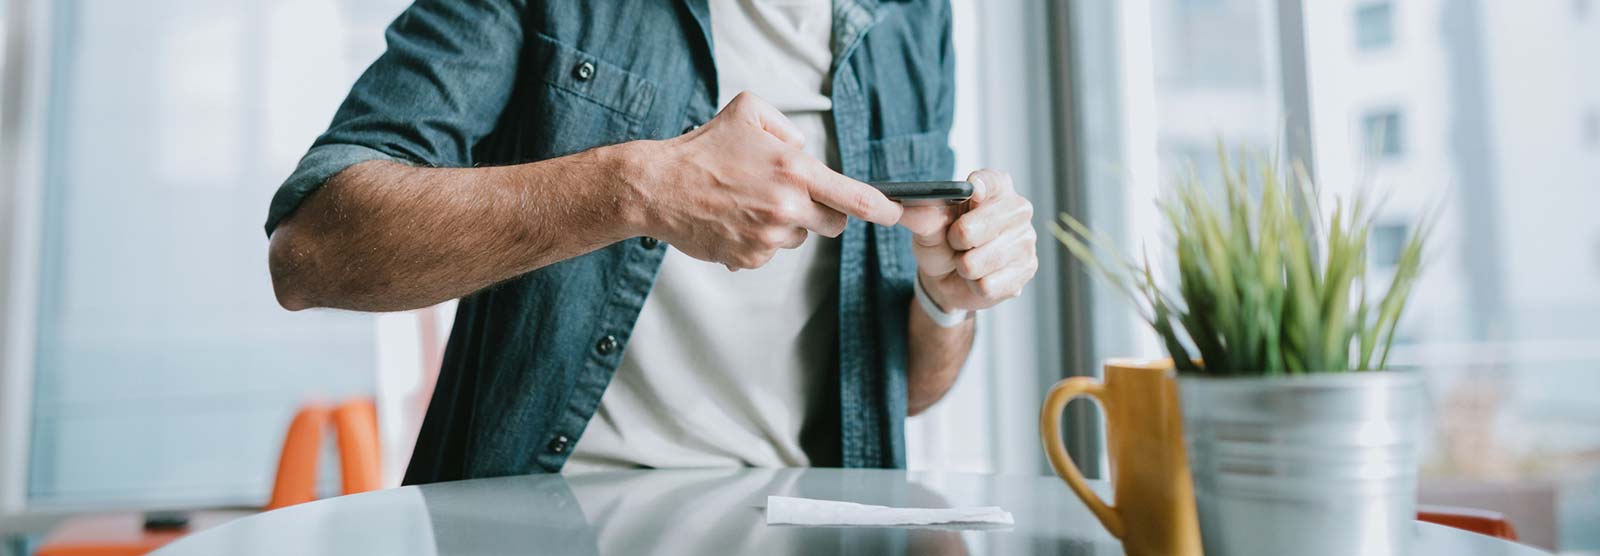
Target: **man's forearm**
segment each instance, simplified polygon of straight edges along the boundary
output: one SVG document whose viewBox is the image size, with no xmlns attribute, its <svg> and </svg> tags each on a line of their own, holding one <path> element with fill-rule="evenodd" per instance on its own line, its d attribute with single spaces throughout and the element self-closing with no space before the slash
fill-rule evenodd
<svg viewBox="0 0 1600 556">
<path fill-rule="evenodd" d="M 569 259 L 630 237 L 635 228 L 620 178 L 623 146 L 602 148 L 560 158 L 514 166 L 478 168 L 421 168 L 381 160 L 359 163 L 332 177 L 276 229 L 271 240 L 269 265 L 279 302 L 286 308 L 330 307 L 371 311 L 407 310 L 451 299 L 547 265 Z"/>
<path fill-rule="evenodd" d="M 909 346 L 907 380 L 908 414 L 916 415 L 930 407 L 945 395 L 956 380 L 972 346 L 975 328 L 975 318 L 970 318 L 956 326 L 949 328 L 939 327 L 914 299 L 909 306 Z"/>
<path fill-rule="evenodd" d="M 268 260 L 279 302 L 289 310 L 317 306 L 377 311 L 417 308 L 471 293 L 492 284 L 641 234 L 658 238 L 688 256 L 737 268 L 760 268 L 781 249 L 798 247 L 811 232 L 837 238 L 851 216 L 881 225 L 895 225 L 903 209 L 871 187 L 833 171 L 800 149 L 799 133 L 774 106 L 743 92 L 707 124 L 673 139 L 634 141 L 534 163 L 496 168 L 419 168 L 388 162 L 366 162 L 347 169 L 329 180 L 274 231 Z"/>
</svg>

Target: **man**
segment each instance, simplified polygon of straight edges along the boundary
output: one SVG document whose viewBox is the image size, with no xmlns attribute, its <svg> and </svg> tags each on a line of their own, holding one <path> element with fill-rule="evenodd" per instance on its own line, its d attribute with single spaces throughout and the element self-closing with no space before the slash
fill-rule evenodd
<svg viewBox="0 0 1600 556">
<path fill-rule="evenodd" d="M 519 0 L 419 0 L 387 31 L 388 49 L 359 80 L 332 122 L 273 200 L 267 224 L 273 285 L 284 308 L 411 309 L 461 297 L 444 364 L 406 479 L 412 483 L 512 474 L 633 467 L 826 465 L 857 467 L 903 466 L 903 417 L 927 409 L 951 387 L 972 344 L 974 312 L 1016 295 L 1037 270 L 1030 206 L 999 171 L 973 173 L 974 199 L 962 207 L 902 207 L 858 180 L 943 179 L 952 172 L 953 68 L 949 6 L 940 0 L 657 0 L 566 2 Z"/>
</svg>

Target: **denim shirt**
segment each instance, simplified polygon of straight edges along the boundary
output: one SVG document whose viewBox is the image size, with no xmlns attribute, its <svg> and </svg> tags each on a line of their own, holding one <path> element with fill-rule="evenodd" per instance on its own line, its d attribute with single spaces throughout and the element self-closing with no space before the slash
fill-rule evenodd
<svg viewBox="0 0 1600 556">
<path fill-rule="evenodd" d="M 268 235 L 326 180 L 354 163 L 377 159 L 441 168 L 527 163 L 630 140 L 671 138 L 715 116 L 717 95 L 707 0 L 418 0 L 386 32 L 388 49 L 358 80 L 337 114 L 272 200 L 266 225 Z M 650 238 L 633 238 L 511 279 L 461 299 L 438 381 L 405 479 L 408 484 L 560 470 L 600 403 L 667 248 Z M 954 77 L 948 0 L 834 0 L 833 66 L 831 70 L 832 123 L 843 173 L 862 180 L 948 179 L 954 168 L 948 136 L 953 114 Z M 837 462 L 847 467 L 903 467 L 903 423 L 906 409 L 907 323 L 915 267 L 907 231 L 852 219 L 841 237 L 837 365 L 829 402 L 838 410 Z"/>
</svg>

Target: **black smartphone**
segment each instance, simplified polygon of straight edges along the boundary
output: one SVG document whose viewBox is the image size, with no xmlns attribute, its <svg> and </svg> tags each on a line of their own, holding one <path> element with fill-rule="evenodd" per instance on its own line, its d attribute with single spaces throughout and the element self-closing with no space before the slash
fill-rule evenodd
<svg viewBox="0 0 1600 556">
<path fill-rule="evenodd" d="M 922 205 L 957 204 L 965 201 L 970 198 L 973 192 L 972 184 L 965 181 L 919 181 L 917 182 L 873 182 L 869 184 L 879 190 L 892 200 L 911 206 Z"/>
</svg>

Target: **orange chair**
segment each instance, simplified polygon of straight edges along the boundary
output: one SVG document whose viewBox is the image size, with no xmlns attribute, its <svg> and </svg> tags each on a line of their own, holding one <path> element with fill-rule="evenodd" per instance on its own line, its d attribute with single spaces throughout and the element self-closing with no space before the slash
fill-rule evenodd
<svg viewBox="0 0 1600 556">
<path fill-rule="evenodd" d="M 340 404 L 332 410 L 318 404 L 308 404 L 297 411 L 287 430 L 270 499 L 264 509 L 268 511 L 317 499 L 318 461 L 325 432 L 331 420 L 336 433 L 341 467 L 343 494 L 351 494 L 379 489 L 382 485 L 375 402 L 370 399 L 357 399 Z M 49 533 L 35 552 L 35 556 L 142 556 L 190 533 L 212 527 L 251 512 L 190 512 L 188 524 L 180 528 L 157 530 L 146 529 L 144 515 L 137 513 L 110 514 L 69 518 Z"/>
<path fill-rule="evenodd" d="M 1511 522 L 1505 515 L 1498 512 L 1465 508 L 1442 506 L 1425 506 L 1418 506 L 1418 520 L 1460 529 L 1511 541 L 1517 541 L 1518 537 Z"/>
<path fill-rule="evenodd" d="M 322 446 L 324 430 L 328 427 L 330 411 L 321 405 L 308 404 L 298 411 L 289 426 L 280 456 L 271 497 L 264 509 L 268 511 L 288 506 L 315 500 L 318 469 L 318 457 Z"/>
<path fill-rule="evenodd" d="M 382 488 L 381 461 L 379 446 L 376 405 L 374 400 L 365 398 L 345 402 L 333 410 L 333 419 L 340 457 L 342 492 L 348 494 L 372 491 Z"/>
</svg>

